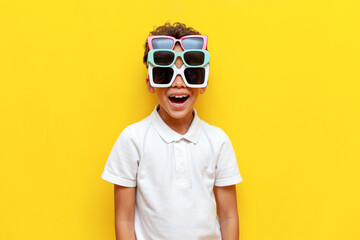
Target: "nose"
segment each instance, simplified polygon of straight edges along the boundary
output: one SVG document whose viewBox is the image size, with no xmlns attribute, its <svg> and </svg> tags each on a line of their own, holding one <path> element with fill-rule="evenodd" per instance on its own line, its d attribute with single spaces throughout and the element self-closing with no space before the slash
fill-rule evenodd
<svg viewBox="0 0 360 240">
<path fill-rule="evenodd" d="M 183 80 L 181 76 L 182 75 L 177 75 L 172 85 L 172 87 L 176 87 L 180 88 L 182 87 L 186 87 L 186 85 Z M 180 56 L 176 58 L 175 64 L 176 68 L 180 69 L 182 67 L 183 63 L 183 62 Z M 179 44 L 177 43 L 175 48 L 173 49 L 176 51 L 181 52 L 182 50 Z"/>
<path fill-rule="evenodd" d="M 186 85 L 183 80 L 181 76 L 181 75 L 178 74 L 175 79 L 172 85 L 171 86 L 171 87 L 176 88 L 185 88 L 186 86 Z"/>
<path fill-rule="evenodd" d="M 175 65 L 178 69 L 182 67 L 183 63 L 183 62 L 180 56 L 178 56 L 175 62 Z"/>
<path fill-rule="evenodd" d="M 175 65 L 178 69 L 182 67 L 181 66 L 183 65 L 183 62 L 180 56 L 179 56 L 176 58 Z M 176 43 L 175 48 L 174 46 L 174 51 L 178 52 L 182 52 L 183 51 L 179 43 Z"/>
</svg>

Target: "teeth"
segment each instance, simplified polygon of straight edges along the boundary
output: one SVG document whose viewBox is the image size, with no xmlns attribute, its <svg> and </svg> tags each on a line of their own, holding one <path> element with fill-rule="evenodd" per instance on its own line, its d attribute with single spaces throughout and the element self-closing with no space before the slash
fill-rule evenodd
<svg viewBox="0 0 360 240">
<path fill-rule="evenodd" d="M 183 98 L 189 96 L 187 95 L 174 95 L 176 96 L 172 96 L 170 97 L 179 98 Z"/>
</svg>

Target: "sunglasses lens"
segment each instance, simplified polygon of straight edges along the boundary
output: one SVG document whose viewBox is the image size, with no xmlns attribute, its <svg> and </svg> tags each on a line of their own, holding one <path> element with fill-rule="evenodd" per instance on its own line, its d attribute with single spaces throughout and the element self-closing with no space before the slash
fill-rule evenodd
<svg viewBox="0 0 360 240">
<path fill-rule="evenodd" d="M 189 84 L 200 85 L 204 83 L 205 79 L 205 69 L 203 68 L 186 68 L 184 71 L 184 73 L 186 80 Z"/>
<path fill-rule="evenodd" d="M 166 84 L 170 83 L 171 79 L 172 79 L 174 72 L 172 68 L 156 67 L 154 67 L 152 71 L 153 76 L 153 80 L 155 84 Z"/>
<path fill-rule="evenodd" d="M 184 59 L 187 64 L 191 66 L 198 66 L 203 64 L 205 60 L 205 54 L 203 52 L 197 51 L 190 51 L 185 53 L 184 54 Z"/>
<path fill-rule="evenodd" d="M 169 65 L 173 62 L 175 56 L 173 52 L 169 51 L 156 51 L 154 54 L 154 62 L 155 64 L 164 66 Z"/>
<path fill-rule="evenodd" d="M 174 43 L 172 39 L 164 38 L 156 38 L 152 40 L 152 43 L 153 49 L 172 49 L 173 43 Z"/>
<path fill-rule="evenodd" d="M 186 38 L 182 40 L 182 44 L 184 48 L 184 49 L 188 50 L 189 49 L 202 49 L 204 44 L 204 40 L 201 38 Z"/>
</svg>

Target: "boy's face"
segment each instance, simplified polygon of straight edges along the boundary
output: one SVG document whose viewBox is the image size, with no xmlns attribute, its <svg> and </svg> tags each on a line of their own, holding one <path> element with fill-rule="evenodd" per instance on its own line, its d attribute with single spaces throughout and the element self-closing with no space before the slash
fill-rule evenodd
<svg viewBox="0 0 360 240">
<path fill-rule="evenodd" d="M 171 86 L 167 88 L 155 88 L 150 85 L 149 77 L 146 81 L 148 89 L 151 93 L 155 93 L 157 98 L 160 105 L 159 114 L 164 119 L 175 121 L 180 120 L 192 119 L 192 111 L 195 103 L 199 95 L 205 92 L 206 88 L 190 88 L 186 86 L 181 76 L 177 74 L 176 78 Z M 181 58 L 177 58 L 175 64 L 176 67 L 180 69 L 183 64 Z M 182 48 L 177 43 L 173 51 L 182 52 Z"/>
</svg>

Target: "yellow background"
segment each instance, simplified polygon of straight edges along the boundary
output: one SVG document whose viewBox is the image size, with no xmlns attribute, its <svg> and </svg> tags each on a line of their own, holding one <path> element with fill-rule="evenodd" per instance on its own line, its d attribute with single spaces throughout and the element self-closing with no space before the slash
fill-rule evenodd
<svg viewBox="0 0 360 240">
<path fill-rule="evenodd" d="M 147 116 L 152 110 L 156 102 L 145 86 L 146 69 L 142 62 L 143 46 L 149 31 L 167 21 L 181 21 L 209 36 L 209 49 L 211 53 L 210 81 L 206 93 L 200 97 L 196 107 L 201 118 L 224 129 L 231 139 L 237 155 L 240 171 L 245 181 L 237 186 L 240 221 L 240 240 L 333 240 L 337 239 L 354 240 L 360 239 L 359 173 L 360 121 L 360 63 L 360 5 L 358 0 L 297 0 L 155 1 L 37 1 L 13 1 L 1 0 L 0 5 L 0 157 L 0 239 L 8 240 L 19 239 L 87 239 L 114 239 L 113 208 L 113 185 L 100 179 L 107 157 L 117 137 L 124 127 Z"/>
</svg>

